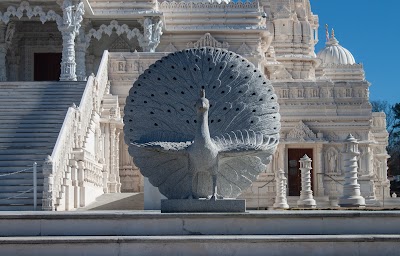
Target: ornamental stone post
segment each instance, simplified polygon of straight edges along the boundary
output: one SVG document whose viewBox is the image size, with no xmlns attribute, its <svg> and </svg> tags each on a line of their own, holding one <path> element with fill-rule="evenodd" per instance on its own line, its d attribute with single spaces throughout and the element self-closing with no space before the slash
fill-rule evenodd
<svg viewBox="0 0 400 256">
<path fill-rule="evenodd" d="M 311 168 L 312 170 L 311 164 L 312 160 L 306 155 L 305 155 L 300 159 L 301 181 L 301 185 L 300 200 L 298 200 L 297 205 L 298 207 L 305 208 L 315 208 L 316 206 L 316 202 L 313 198 L 313 193 L 311 187 Z"/>
<path fill-rule="evenodd" d="M 279 169 L 276 173 L 275 177 L 276 185 L 276 193 L 275 202 L 273 206 L 276 209 L 288 209 L 289 207 L 288 203 L 287 205 L 286 191 L 287 179 L 285 176 L 285 172 L 281 169 Z"/>
<path fill-rule="evenodd" d="M 54 191 L 53 193 L 54 187 L 53 164 L 52 159 L 49 155 L 45 161 L 43 165 L 43 173 L 44 179 L 43 188 L 42 205 L 42 209 L 46 211 L 54 211 L 56 210 L 54 196 Z"/>
<path fill-rule="evenodd" d="M 343 196 L 339 200 L 339 206 L 344 207 L 365 207 L 365 199 L 361 195 L 360 190 L 360 186 L 358 183 L 358 179 L 357 175 L 358 169 L 357 159 L 359 155 L 358 144 L 357 140 L 350 134 L 347 138 L 345 142 L 345 146 L 346 148 L 344 154 L 343 152 L 344 161 L 345 183 L 343 187 Z"/>
</svg>

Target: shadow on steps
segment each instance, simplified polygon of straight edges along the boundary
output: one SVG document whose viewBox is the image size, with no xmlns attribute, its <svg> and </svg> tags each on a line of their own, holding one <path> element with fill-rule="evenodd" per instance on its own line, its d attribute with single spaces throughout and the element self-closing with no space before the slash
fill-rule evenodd
<svg viewBox="0 0 400 256">
<path fill-rule="evenodd" d="M 115 193 L 113 194 L 104 194 L 97 198 L 95 202 L 85 207 L 77 209 L 79 211 L 83 211 L 106 210 L 144 210 L 144 193 Z"/>
</svg>

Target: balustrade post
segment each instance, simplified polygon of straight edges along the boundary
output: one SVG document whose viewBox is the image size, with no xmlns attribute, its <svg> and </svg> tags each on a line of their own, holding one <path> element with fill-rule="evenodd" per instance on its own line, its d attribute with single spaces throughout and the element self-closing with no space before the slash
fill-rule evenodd
<svg viewBox="0 0 400 256">
<path fill-rule="evenodd" d="M 350 134 L 347 138 L 345 142 L 345 146 L 346 148 L 343 154 L 344 160 L 345 182 L 343 189 L 343 196 L 339 200 L 339 205 L 342 207 L 365 207 L 365 199 L 361 196 L 360 187 L 358 183 L 358 176 L 357 178 L 358 166 L 357 159 L 359 155 L 358 144 L 357 140 Z"/>
<path fill-rule="evenodd" d="M 36 211 L 37 209 L 37 164 L 38 163 L 34 162 L 33 167 L 33 202 L 34 200 L 33 205 L 33 210 Z"/>
<path fill-rule="evenodd" d="M 74 200 L 73 206 L 74 208 L 78 208 L 79 206 L 79 192 L 78 175 L 77 164 L 76 160 L 72 159 L 68 161 L 71 167 L 71 178 L 73 190 L 73 202 Z"/>
<path fill-rule="evenodd" d="M 44 184 L 43 185 L 42 207 L 43 210 L 48 211 L 52 211 L 56 210 L 55 204 L 54 185 L 54 179 L 53 164 L 52 157 L 48 156 L 45 161 L 43 165 Z"/>
<path fill-rule="evenodd" d="M 285 176 L 285 172 L 281 169 L 280 169 L 276 172 L 275 176 L 276 186 L 276 193 L 275 202 L 273 206 L 276 209 L 288 209 L 289 207 L 289 205 L 287 203 L 286 191 L 287 179 Z"/>
<path fill-rule="evenodd" d="M 84 162 L 82 161 L 78 161 L 78 175 L 79 197 L 79 207 L 84 207 L 85 205 L 85 179 L 84 166 Z"/>
<path fill-rule="evenodd" d="M 305 208 L 315 208 L 316 206 L 316 202 L 313 198 L 313 192 L 311 188 L 311 164 L 312 160 L 306 155 L 305 155 L 300 159 L 301 181 L 301 186 L 300 199 L 297 203 L 298 207 Z"/>
</svg>

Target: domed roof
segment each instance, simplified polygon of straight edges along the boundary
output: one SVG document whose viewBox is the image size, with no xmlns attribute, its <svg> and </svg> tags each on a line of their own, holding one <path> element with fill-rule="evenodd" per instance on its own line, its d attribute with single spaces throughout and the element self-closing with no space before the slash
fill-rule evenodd
<svg viewBox="0 0 400 256">
<path fill-rule="evenodd" d="M 347 65 L 352 65 L 356 63 L 354 58 L 350 51 L 340 45 L 339 46 L 339 41 L 335 38 L 334 34 L 333 34 L 326 44 L 326 47 L 320 51 L 317 55 L 317 57 L 321 59 L 323 63 L 323 65 L 338 64 Z"/>
</svg>

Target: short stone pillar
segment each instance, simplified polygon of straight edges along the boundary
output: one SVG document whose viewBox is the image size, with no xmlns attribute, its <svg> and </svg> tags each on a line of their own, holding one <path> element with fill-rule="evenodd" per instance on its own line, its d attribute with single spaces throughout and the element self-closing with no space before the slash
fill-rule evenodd
<svg viewBox="0 0 400 256">
<path fill-rule="evenodd" d="M 339 206 L 344 207 L 365 207 L 365 199 L 361 195 L 360 190 L 360 186 L 358 183 L 358 179 L 357 174 L 358 168 L 357 159 L 359 155 L 358 144 L 357 140 L 350 134 L 347 138 L 345 144 L 346 142 L 345 148 L 346 147 L 345 151 L 343 154 L 344 158 L 344 162 L 345 182 L 343 188 L 343 196 L 339 200 Z"/>
<path fill-rule="evenodd" d="M 273 206 L 276 209 L 288 209 L 289 207 L 289 205 L 287 203 L 286 191 L 287 179 L 283 170 L 281 169 L 277 171 L 275 176 L 276 188 L 276 193 L 275 202 Z"/>
<path fill-rule="evenodd" d="M 312 167 L 311 166 L 312 160 L 306 155 L 305 155 L 298 161 L 300 162 L 301 178 L 301 183 L 302 181 L 301 187 L 300 198 L 297 203 L 297 206 L 303 208 L 315 208 L 316 206 L 316 202 L 313 198 L 313 193 L 311 187 L 311 171 Z"/>
</svg>

